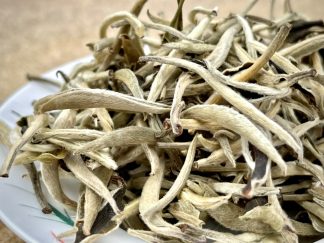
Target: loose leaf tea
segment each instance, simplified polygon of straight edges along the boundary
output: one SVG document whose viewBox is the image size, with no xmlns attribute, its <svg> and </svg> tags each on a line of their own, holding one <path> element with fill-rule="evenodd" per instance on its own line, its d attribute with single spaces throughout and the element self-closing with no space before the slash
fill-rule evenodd
<svg viewBox="0 0 324 243">
<path fill-rule="evenodd" d="M 270 21 L 264 17 L 249 15 L 249 11 L 258 1 L 252 0 L 242 12 L 223 18 L 217 16 L 218 8 L 195 7 L 189 13 L 188 22 L 183 13 L 184 0 L 178 0 L 173 19 L 166 19 L 147 10 L 148 22 L 138 17 L 147 0 L 137 0 L 130 12 L 118 12 L 104 18 L 99 30 L 99 40 L 87 44 L 94 57 L 91 61 L 78 66 L 69 74 L 57 71 L 65 81 L 59 92 L 37 100 L 34 104 L 34 114 L 19 120 L 12 136 L 6 125 L 0 124 L 1 141 L 11 147 L 0 171 L 1 177 L 9 177 L 12 165 L 24 165 L 32 182 L 36 197 L 44 213 L 50 213 L 53 208 L 42 191 L 44 183 L 51 199 L 77 215 L 72 229 L 59 235 L 60 239 L 75 233 L 75 242 L 91 242 L 121 227 L 131 235 L 149 242 L 291 242 L 324 238 L 324 83 L 323 50 L 324 46 L 323 21 L 312 21 L 293 11 L 289 0 L 285 1 L 285 15 L 274 20 L 275 1 L 271 2 Z M 79 196 L 76 200 L 66 195 L 62 178 L 69 176 L 80 182 Z M 58 81 L 29 75 L 28 79 L 60 85 Z M 110 34 L 109 28 L 120 28 L 116 37 Z M 150 36 L 152 30 L 160 32 L 160 38 Z M 41 166 L 39 173 L 36 168 L 38 162 Z"/>
</svg>

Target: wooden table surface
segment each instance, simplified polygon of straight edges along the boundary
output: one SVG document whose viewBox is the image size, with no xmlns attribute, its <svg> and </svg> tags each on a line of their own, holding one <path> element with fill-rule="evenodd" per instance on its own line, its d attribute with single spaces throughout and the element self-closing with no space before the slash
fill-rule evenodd
<svg viewBox="0 0 324 243">
<path fill-rule="evenodd" d="M 4 101 L 8 96 L 26 82 L 25 77 L 26 73 L 39 74 L 64 63 L 89 54 L 85 44 L 98 39 L 98 27 L 105 16 L 117 11 L 130 9 L 133 0 L 120 0 L 116 1 L 102 0 L 62 0 L 48 1 L 30 0 L 26 1 L 12 0 L 0 0 L 0 69 L 0 103 Z M 229 12 L 238 13 L 248 1 L 226 0 L 191 0 L 185 2 L 184 8 L 185 14 L 194 6 L 200 5 L 209 8 L 219 6 L 219 16 L 226 16 Z M 315 19 L 322 18 L 322 13 L 324 1 L 320 0 L 292 0 L 294 10 Z M 176 0 L 149 0 L 146 5 L 153 13 L 164 12 L 166 17 L 171 18 L 176 6 Z M 18 238 L 0 222 L 0 242 L 23 242 Z M 251 13 L 258 15 L 269 16 L 269 6 L 270 0 L 260 0 Z M 283 0 L 277 0 L 278 14 L 282 13 Z M 145 9 L 141 17 L 145 18 Z"/>
<path fill-rule="evenodd" d="M 12 232 L 1 222 L 0 223 L 0 238 L 1 236 L 0 242 L 17 243 L 24 242 L 20 239 Z"/>
</svg>

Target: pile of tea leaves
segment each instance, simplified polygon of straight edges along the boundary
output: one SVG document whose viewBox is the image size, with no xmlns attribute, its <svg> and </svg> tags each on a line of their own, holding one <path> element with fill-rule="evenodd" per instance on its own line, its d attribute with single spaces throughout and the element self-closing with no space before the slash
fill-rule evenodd
<svg viewBox="0 0 324 243">
<path fill-rule="evenodd" d="M 308 20 L 292 10 L 290 2 L 286 1 L 284 15 L 277 19 L 248 15 L 249 11 L 257 1 L 252 1 L 241 13 L 222 18 L 217 16 L 218 9 L 193 8 L 187 20 L 183 20 L 182 7 L 185 0 L 178 0 L 178 7 L 172 20 L 167 20 L 152 12 L 146 12 L 150 21 L 143 21 L 138 16 L 147 0 L 138 0 L 130 12 L 122 11 L 106 17 L 99 28 L 99 40 L 87 45 L 93 54 L 93 60 L 78 66 L 69 74 L 58 71 L 65 81 L 58 93 L 41 98 L 33 104 L 35 114 L 19 119 L 20 136 L 11 146 L 8 156 L 2 165 L 1 176 L 8 177 L 11 165 L 24 165 L 27 170 L 44 213 L 51 213 L 53 209 L 42 191 L 46 189 L 54 200 L 76 214 L 73 230 L 57 236 L 61 238 L 76 233 L 76 242 L 90 242 L 121 227 L 131 235 L 149 242 L 293 242 L 307 238 L 312 240 L 324 238 L 324 72 L 323 67 L 324 25 L 322 20 Z M 66 196 L 61 182 L 63 177 L 73 177 L 81 183 L 79 197 L 76 201 Z M 112 37 L 107 28 L 118 28 L 118 34 Z M 38 78 L 56 85 L 56 81 Z M 271 16 L 276 8 L 272 3 Z M 40 162 L 40 172 L 35 166 Z M 41 188 L 41 180 L 47 188 Z"/>
</svg>

